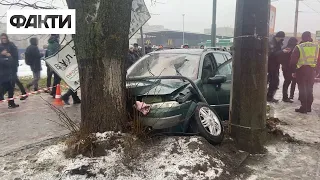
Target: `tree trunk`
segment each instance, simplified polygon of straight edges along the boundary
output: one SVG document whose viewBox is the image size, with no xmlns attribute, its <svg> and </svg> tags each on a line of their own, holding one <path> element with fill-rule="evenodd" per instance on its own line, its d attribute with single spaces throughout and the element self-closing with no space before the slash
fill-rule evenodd
<svg viewBox="0 0 320 180">
<path fill-rule="evenodd" d="M 124 68 L 125 60 L 128 50 L 128 38 L 131 16 L 131 12 L 132 0 L 66 0 L 70 9 L 76 9 L 76 33 L 74 36 L 76 54 L 78 62 L 80 78 L 82 103 L 81 108 L 81 130 L 90 133 L 110 131 L 116 131 L 123 130 L 127 118 L 126 109 L 125 78 L 125 70 Z"/>
</svg>

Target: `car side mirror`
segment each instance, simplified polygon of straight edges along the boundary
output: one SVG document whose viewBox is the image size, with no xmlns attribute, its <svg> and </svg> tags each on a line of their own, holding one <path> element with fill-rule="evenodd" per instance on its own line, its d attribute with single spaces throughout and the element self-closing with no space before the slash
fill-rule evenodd
<svg viewBox="0 0 320 180">
<path fill-rule="evenodd" d="M 217 75 L 208 79 L 208 84 L 215 84 L 216 85 L 221 84 L 227 81 L 227 79 L 225 75 Z"/>
</svg>

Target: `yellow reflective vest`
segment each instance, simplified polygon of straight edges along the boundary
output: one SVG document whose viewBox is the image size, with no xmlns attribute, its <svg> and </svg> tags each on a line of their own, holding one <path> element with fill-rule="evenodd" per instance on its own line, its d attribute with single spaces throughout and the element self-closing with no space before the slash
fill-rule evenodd
<svg viewBox="0 0 320 180">
<path fill-rule="evenodd" d="M 318 44 L 317 43 L 309 42 L 304 42 L 306 43 L 302 43 L 298 45 L 297 44 L 297 49 L 298 47 L 300 53 L 300 57 L 298 62 L 297 64 L 297 68 L 299 68 L 304 65 L 308 65 L 312 67 L 316 67 L 319 54 L 319 48 L 320 48 Z"/>
</svg>

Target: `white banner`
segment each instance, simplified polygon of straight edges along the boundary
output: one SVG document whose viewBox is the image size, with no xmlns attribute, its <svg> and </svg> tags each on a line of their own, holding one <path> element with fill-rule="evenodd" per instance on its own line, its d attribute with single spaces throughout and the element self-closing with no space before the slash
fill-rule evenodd
<svg viewBox="0 0 320 180">
<path fill-rule="evenodd" d="M 53 69 L 68 85 L 72 90 L 76 91 L 80 86 L 78 67 L 76 56 L 75 54 L 74 43 L 75 42 L 71 41 L 68 43 L 63 47 L 62 47 L 60 51 L 54 55 L 44 60 L 47 62 L 51 69 Z"/>
<path fill-rule="evenodd" d="M 151 16 L 145 4 L 144 0 L 133 0 L 132 5 L 131 15 L 131 19 L 129 35 L 129 39 L 148 21 L 151 17 Z"/>
</svg>

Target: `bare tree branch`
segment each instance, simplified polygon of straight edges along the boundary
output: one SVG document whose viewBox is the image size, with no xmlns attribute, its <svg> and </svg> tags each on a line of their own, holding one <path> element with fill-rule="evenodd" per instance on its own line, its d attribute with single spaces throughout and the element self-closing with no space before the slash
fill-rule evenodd
<svg viewBox="0 0 320 180">
<path fill-rule="evenodd" d="M 51 4 L 44 1 L 37 1 L 33 3 L 29 3 L 23 0 L 20 0 L 16 2 L 11 2 L 7 0 L 1 0 L 0 3 L 0 5 L 9 6 L 27 7 L 30 7 L 36 9 L 57 9 L 57 7 L 56 7 Z M 38 4 L 42 4 L 41 3 L 45 5 L 40 5 Z"/>
</svg>

